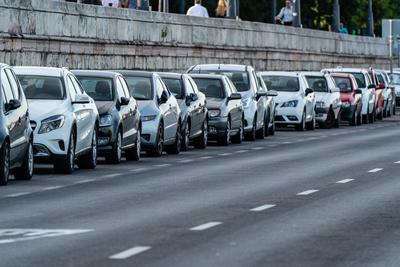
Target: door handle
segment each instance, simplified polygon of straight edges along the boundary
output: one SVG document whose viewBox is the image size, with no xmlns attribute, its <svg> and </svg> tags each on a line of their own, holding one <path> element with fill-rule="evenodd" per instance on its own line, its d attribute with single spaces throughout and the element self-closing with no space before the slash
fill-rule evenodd
<svg viewBox="0 0 400 267">
<path fill-rule="evenodd" d="M 19 117 L 18 122 L 21 123 L 22 121 L 22 117 Z"/>
</svg>

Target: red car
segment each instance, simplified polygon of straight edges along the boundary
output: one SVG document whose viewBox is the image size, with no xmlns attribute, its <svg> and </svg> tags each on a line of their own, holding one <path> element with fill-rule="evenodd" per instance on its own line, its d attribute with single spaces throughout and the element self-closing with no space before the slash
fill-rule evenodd
<svg viewBox="0 0 400 267">
<path fill-rule="evenodd" d="M 358 88 L 357 83 L 353 75 L 349 74 L 341 73 L 330 73 L 340 91 L 342 105 L 341 114 L 341 120 L 348 121 L 351 126 L 360 125 L 362 122 L 361 116 L 362 104 L 362 90 Z"/>
<path fill-rule="evenodd" d="M 368 72 L 373 84 L 376 86 L 375 95 L 375 107 L 374 109 L 376 118 L 380 120 L 383 118 L 384 108 L 385 105 L 384 100 L 383 90 L 386 88 L 384 84 L 380 84 L 377 77 L 375 70 L 372 68 L 368 68 Z"/>
</svg>

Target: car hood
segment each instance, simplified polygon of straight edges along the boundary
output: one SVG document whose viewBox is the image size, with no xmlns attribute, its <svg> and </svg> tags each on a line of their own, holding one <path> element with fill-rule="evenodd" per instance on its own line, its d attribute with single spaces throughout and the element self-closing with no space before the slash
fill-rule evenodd
<svg viewBox="0 0 400 267">
<path fill-rule="evenodd" d="M 298 92 L 291 92 L 279 91 L 278 94 L 278 96 L 274 97 L 275 103 L 280 104 L 285 103 L 283 102 L 299 99 L 301 94 L 300 94 L 299 90 Z"/>
<path fill-rule="evenodd" d="M 115 102 L 113 101 L 96 101 L 95 103 L 99 113 L 99 115 L 101 115 L 109 113 L 111 109 L 115 106 Z"/>
<path fill-rule="evenodd" d="M 216 98 L 207 98 L 207 108 L 210 109 L 220 109 L 223 104 L 225 103 L 226 99 Z"/>
<path fill-rule="evenodd" d="M 158 115 L 159 111 L 158 107 L 156 105 L 153 100 L 138 100 L 137 102 L 141 116 L 145 116 Z"/>
<path fill-rule="evenodd" d="M 36 100 L 28 100 L 29 107 L 30 119 L 31 119 L 37 122 L 41 121 L 49 117 L 56 115 L 61 115 L 67 113 L 67 107 L 65 104 L 65 100 L 38 100 L 34 99 Z"/>
</svg>

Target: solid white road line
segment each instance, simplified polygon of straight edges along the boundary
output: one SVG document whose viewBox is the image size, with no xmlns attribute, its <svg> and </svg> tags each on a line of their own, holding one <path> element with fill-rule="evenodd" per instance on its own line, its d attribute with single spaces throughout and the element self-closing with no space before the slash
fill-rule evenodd
<svg viewBox="0 0 400 267">
<path fill-rule="evenodd" d="M 114 255 L 110 256 L 109 259 L 118 259 L 116 260 L 126 259 L 151 249 L 151 247 L 147 246 L 137 246 L 135 247 L 134 247 Z"/>
<path fill-rule="evenodd" d="M 200 225 L 190 228 L 190 231 L 201 231 L 206 230 L 208 229 L 222 224 L 222 222 L 210 222 Z"/>
<path fill-rule="evenodd" d="M 355 180 L 353 179 L 343 179 L 345 180 L 341 180 L 335 183 L 339 184 L 343 184 L 348 183 Z"/>
<path fill-rule="evenodd" d="M 309 195 L 317 192 L 320 190 L 308 190 L 301 192 L 296 195 L 302 196 Z"/>
<path fill-rule="evenodd" d="M 258 212 L 273 208 L 273 207 L 277 206 L 272 204 L 268 204 L 266 205 L 260 206 L 249 210 L 252 211 Z"/>
<path fill-rule="evenodd" d="M 14 197 L 24 196 L 27 195 L 32 194 L 32 192 L 19 192 L 21 193 L 17 193 L 6 195 L 4 196 L 7 197 L 11 197 L 9 198 Z"/>
<path fill-rule="evenodd" d="M 60 186 L 56 186 L 46 187 L 41 190 L 45 191 L 54 190 L 59 189 L 67 186 L 65 185 L 58 185 Z"/>
<path fill-rule="evenodd" d="M 97 181 L 94 179 L 87 179 L 83 180 L 74 182 L 74 184 L 82 184 Z"/>
<path fill-rule="evenodd" d="M 376 169 L 369 170 L 368 173 L 375 173 L 383 170 L 383 168 L 374 168 Z"/>
</svg>

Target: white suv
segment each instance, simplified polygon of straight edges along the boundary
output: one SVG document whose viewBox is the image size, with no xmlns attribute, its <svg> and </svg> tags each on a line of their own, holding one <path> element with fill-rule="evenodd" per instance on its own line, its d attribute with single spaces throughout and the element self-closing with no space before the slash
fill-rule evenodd
<svg viewBox="0 0 400 267">
<path fill-rule="evenodd" d="M 333 127 L 338 128 L 340 123 L 340 113 L 341 109 L 340 90 L 336 86 L 335 82 L 329 74 L 325 74 L 320 72 L 303 72 L 302 74 L 306 79 L 309 88 L 313 89 L 315 94 L 316 100 L 316 120 L 320 127 L 321 128 L 326 128 L 328 129 Z"/>
<path fill-rule="evenodd" d="M 14 69 L 19 79 L 29 103 L 29 109 L 31 121 L 31 125 L 34 131 L 34 156 L 36 161 L 41 162 L 53 163 L 56 172 L 65 173 L 69 174 L 73 172 L 76 158 L 79 167 L 82 168 L 92 169 L 96 167 L 97 159 L 97 139 L 98 121 L 99 115 L 94 100 L 87 95 L 82 89 L 80 84 L 76 78 L 71 72 L 64 68 L 32 67 L 15 67 Z"/>
<path fill-rule="evenodd" d="M 259 72 L 267 87 L 271 90 L 274 90 L 278 92 L 278 96 L 275 97 L 275 101 L 277 105 L 275 117 L 275 124 L 284 126 L 293 124 L 298 131 L 304 131 L 305 129 L 314 130 L 316 123 L 316 115 L 315 110 L 316 104 L 314 91 L 310 88 L 307 87 L 307 83 L 304 76 L 298 73 L 290 72 Z"/>
</svg>

